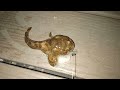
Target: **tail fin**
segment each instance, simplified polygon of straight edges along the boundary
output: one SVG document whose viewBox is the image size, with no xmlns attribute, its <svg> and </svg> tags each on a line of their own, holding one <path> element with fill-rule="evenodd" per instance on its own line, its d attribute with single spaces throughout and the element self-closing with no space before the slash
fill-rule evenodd
<svg viewBox="0 0 120 90">
<path fill-rule="evenodd" d="M 29 27 L 25 33 L 25 41 L 28 46 L 33 49 L 40 49 L 41 47 L 41 43 L 40 45 L 41 41 L 35 41 L 30 39 L 29 36 L 29 32 L 32 28 L 33 27 Z"/>
</svg>

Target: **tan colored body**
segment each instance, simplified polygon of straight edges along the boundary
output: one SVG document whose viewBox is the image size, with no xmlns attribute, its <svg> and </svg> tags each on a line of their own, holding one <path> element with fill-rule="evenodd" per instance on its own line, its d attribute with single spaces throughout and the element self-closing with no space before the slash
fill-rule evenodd
<svg viewBox="0 0 120 90">
<path fill-rule="evenodd" d="M 38 49 L 42 51 L 43 52 L 48 55 L 48 59 L 49 63 L 51 66 L 55 66 L 57 63 L 57 59 L 59 55 L 65 55 L 69 53 L 71 50 L 72 52 L 75 46 L 75 44 L 72 39 L 71 40 L 68 36 L 60 35 L 52 36 L 51 32 L 50 35 L 49 33 L 50 38 L 43 41 L 35 41 L 30 39 L 29 36 L 29 31 L 30 31 L 32 27 L 29 27 L 27 31 L 25 33 L 25 41 L 30 48 L 34 49 Z"/>
</svg>

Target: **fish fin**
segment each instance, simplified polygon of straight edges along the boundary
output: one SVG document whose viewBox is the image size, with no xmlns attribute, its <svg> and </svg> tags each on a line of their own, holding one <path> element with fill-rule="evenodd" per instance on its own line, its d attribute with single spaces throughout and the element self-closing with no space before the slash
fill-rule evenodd
<svg viewBox="0 0 120 90">
<path fill-rule="evenodd" d="M 53 37 L 51 31 L 49 34 L 49 37 L 53 38 L 51 37 Z"/>
</svg>

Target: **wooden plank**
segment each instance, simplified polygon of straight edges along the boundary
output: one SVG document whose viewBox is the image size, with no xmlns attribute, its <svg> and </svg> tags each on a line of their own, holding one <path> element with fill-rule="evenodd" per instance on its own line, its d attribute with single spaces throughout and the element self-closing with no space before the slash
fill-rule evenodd
<svg viewBox="0 0 120 90">
<path fill-rule="evenodd" d="M 120 11 L 77 11 L 79 12 L 91 14 L 98 15 L 110 18 L 116 19 L 120 19 Z"/>
<path fill-rule="evenodd" d="M 54 71 L 40 67 L 28 64 L 27 64 L 20 62 L 6 59 L 0 59 L 0 63 L 2 63 L 14 66 L 19 67 L 26 69 L 35 71 L 43 73 L 50 75 L 51 75 L 63 78 L 68 79 L 73 79 L 75 78 L 82 79 L 68 74 L 62 73 L 58 71 Z"/>
<path fill-rule="evenodd" d="M 34 65 L 48 69 L 56 71 L 58 71 L 72 75 L 74 72 L 74 67 L 70 67 L 69 64 L 59 65 L 57 67 L 53 67 L 49 65 L 47 58 L 47 56 L 45 54 L 38 50 L 34 50 L 28 47 L 25 42 L 24 39 L 24 34 L 27 29 L 26 27 L 17 25 L 15 21 L 16 20 L 15 16 L 14 16 L 16 12 L 6 12 L 4 17 L 2 18 L 6 18 L 6 20 L 2 19 L 1 20 L 2 24 L 1 22 L 1 38 L 2 40 L 0 41 L 1 45 L 0 43 L 1 52 L 0 56 L 3 58 L 16 61 L 22 62 L 28 64 Z M 68 63 L 70 63 L 74 65 L 73 61 L 69 61 Z M 45 33 L 47 34 L 46 37 L 47 37 L 46 39 L 48 38 L 48 34 L 50 33 Z M 63 67 L 66 65 L 68 67 Z M 43 36 L 45 35 L 43 32 Z"/>
<path fill-rule="evenodd" d="M 38 72 L 26 69 L 20 68 L 21 67 L 16 67 L 11 65 L 0 63 L 0 79 L 63 79 L 63 78 L 51 75 Z"/>
<path fill-rule="evenodd" d="M 120 40 L 119 42 L 120 34 L 120 21 L 110 18 L 82 13 L 74 12 L 2 12 L 2 14 L 0 14 L 0 57 L 17 61 L 21 62 L 38 66 L 52 70 L 72 74 L 70 75 L 75 74 L 75 60 L 73 56 L 68 62 L 60 64 L 56 67 L 52 67 L 48 64 L 47 57 L 47 56 L 40 51 L 38 50 L 31 49 L 25 44 L 24 39 L 24 32 L 26 31 L 27 27 L 32 26 L 33 28 L 30 33 L 30 37 L 35 40 L 43 40 L 47 38 L 48 38 L 48 36 L 49 32 L 53 32 L 53 35 L 60 34 L 66 35 L 72 38 L 76 44 L 75 51 L 77 51 L 76 58 L 76 74 L 78 77 L 89 78 L 120 78 L 120 74 L 119 70 L 120 66 Z"/>
</svg>

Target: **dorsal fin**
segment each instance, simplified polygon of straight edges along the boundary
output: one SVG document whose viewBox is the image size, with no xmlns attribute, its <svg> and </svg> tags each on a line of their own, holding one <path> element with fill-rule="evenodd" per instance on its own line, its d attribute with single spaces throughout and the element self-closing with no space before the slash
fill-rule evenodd
<svg viewBox="0 0 120 90">
<path fill-rule="evenodd" d="M 53 37 L 51 31 L 49 34 L 49 37 L 53 38 L 51 37 Z"/>
</svg>

